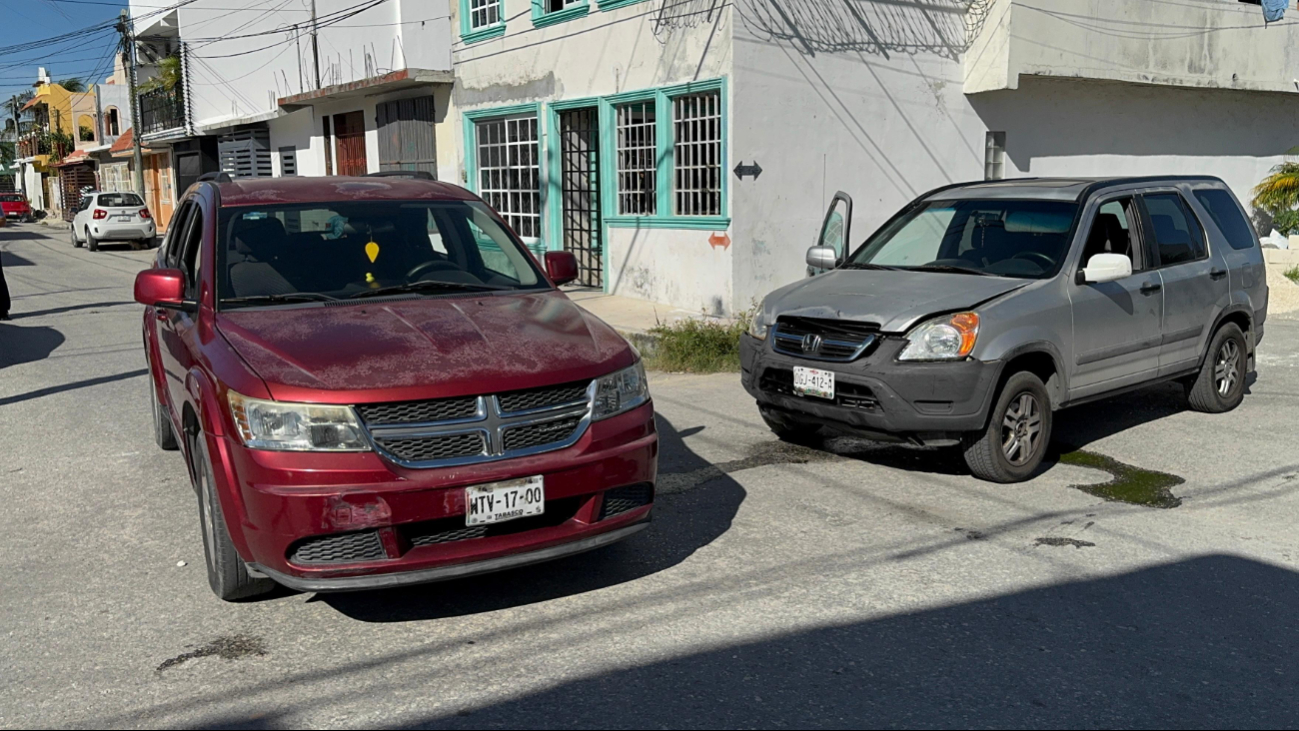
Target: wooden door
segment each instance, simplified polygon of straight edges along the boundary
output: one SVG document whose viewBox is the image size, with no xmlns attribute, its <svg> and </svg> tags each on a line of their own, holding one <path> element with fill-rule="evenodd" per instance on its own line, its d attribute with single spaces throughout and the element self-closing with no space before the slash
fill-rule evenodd
<svg viewBox="0 0 1299 731">
<path fill-rule="evenodd" d="M 365 145 L 364 115 L 361 111 L 334 115 L 334 133 L 336 141 L 337 159 L 337 170 L 339 175 L 348 176 L 357 176 L 366 174 L 368 170 Z"/>
</svg>

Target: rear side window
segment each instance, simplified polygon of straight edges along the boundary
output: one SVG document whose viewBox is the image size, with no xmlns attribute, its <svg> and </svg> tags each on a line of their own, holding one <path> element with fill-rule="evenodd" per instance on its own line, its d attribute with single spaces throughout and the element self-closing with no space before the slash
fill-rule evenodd
<svg viewBox="0 0 1299 731">
<path fill-rule="evenodd" d="M 1154 242 L 1158 251 L 1161 267 L 1189 262 L 1203 258 L 1207 255 L 1202 229 L 1179 194 L 1174 193 L 1145 195 L 1144 199 L 1151 226 Z"/>
<path fill-rule="evenodd" d="M 1252 228 L 1229 193 L 1219 189 L 1203 189 L 1194 191 L 1195 196 L 1208 212 L 1233 249 L 1242 250 L 1253 248 L 1256 244 L 1256 239 Z"/>
<path fill-rule="evenodd" d="M 143 202 L 139 196 L 133 193 L 108 193 L 98 195 L 98 205 L 106 207 L 126 207 L 143 206 Z"/>
<path fill-rule="evenodd" d="M 0 202 L 5 202 L 16 203 L 23 202 L 23 197 L 19 194 L 0 194 Z"/>
</svg>

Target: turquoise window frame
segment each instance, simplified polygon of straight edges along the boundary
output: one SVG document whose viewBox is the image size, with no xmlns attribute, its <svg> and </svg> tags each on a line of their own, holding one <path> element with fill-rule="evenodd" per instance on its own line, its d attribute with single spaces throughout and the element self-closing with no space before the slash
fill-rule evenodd
<svg viewBox="0 0 1299 731">
<path fill-rule="evenodd" d="M 470 44 L 502 36 L 506 31 L 505 8 L 505 0 L 500 0 L 499 10 L 501 19 L 495 24 L 478 29 L 472 29 L 470 25 L 471 19 L 469 5 L 469 0 L 459 0 L 459 6 L 460 36 L 463 43 Z"/>
<path fill-rule="evenodd" d="M 583 0 L 570 6 L 557 11 L 550 12 L 544 11 L 544 0 L 531 0 L 532 10 L 532 20 L 533 26 L 538 28 L 553 25 L 586 16 L 590 9 L 590 0 Z"/>
<path fill-rule="evenodd" d="M 480 193 L 477 160 L 478 156 L 477 123 L 505 117 L 520 117 L 533 116 L 537 118 L 538 130 L 538 163 L 540 180 L 539 205 L 542 212 L 540 223 L 540 235 L 534 244 L 523 243 L 538 257 L 548 250 L 552 217 L 549 208 L 552 166 L 549 159 L 554 142 L 550 137 L 549 126 L 545 122 L 547 115 L 543 115 L 543 106 L 538 102 L 462 111 L 462 132 L 465 143 L 465 155 L 464 164 L 467 189 L 477 195 Z"/>
<path fill-rule="evenodd" d="M 648 1 L 648 0 L 597 0 L 599 11 L 608 11 Z"/>
<path fill-rule="evenodd" d="M 602 186 L 602 208 L 606 225 L 615 228 L 698 230 L 723 230 L 729 228 L 731 221 L 729 213 L 729 164 L 728 149 L 729 127 L 729 104 L 726 78 L 722 78 L 625 93 L 599 98 L 601 139 L 609 141 L 602 145 L 604 156 L 601 165 L 601 173 L 608 184 Z M 721 138 L 720 142 L 721 192 L 720 214 L 712 216 L 677 215 L 673 212 L 675 147 L 673 137 L 674 124 L 672 101 L 675 97 L 717 90 L 721 105 Z M 617 213 L 616 140 L 616 106 L 642 101 L 655 100 L 657 164 L 656 171 L 656 214 L 651 216 L 621 215 Z"/>
</svg>

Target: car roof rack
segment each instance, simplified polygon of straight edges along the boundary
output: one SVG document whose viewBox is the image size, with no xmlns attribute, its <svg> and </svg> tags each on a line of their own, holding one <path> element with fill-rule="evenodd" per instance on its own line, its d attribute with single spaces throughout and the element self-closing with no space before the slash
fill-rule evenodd
<svg viewBox="0 0 1299 731">
<path fill-rule="evenodd" d="M 197 180 L 199 182 L 212 181 L 218 183 L 228 183 L 232 182 L 232 177 L 226 172 L 222 171 L 220 172 L 211 172 L 200 175 Z"/>
<path fill-rule="evenodd" d="M 397 177 L 431 181 L 436 181 L 435 176 L 431 172 L 420 170 L 389 170 L 369 173 L 365 173 L 364 177 Z"/>
</svg>

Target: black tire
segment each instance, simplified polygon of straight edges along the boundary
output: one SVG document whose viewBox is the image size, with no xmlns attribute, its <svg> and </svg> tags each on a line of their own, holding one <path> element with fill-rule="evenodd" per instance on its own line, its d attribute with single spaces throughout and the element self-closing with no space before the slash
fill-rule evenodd
<svg viewBox="0 0 1299 731">
<path fill-rule="evenodd" d="M 223 601 L 234 601 L 256 597 L 273 591 L 277 584 L 268 578 L 255 578 L 250 575 L 244 562 L 239 556 L 230 537 L 226 523 L 213 487 L 212 469 L 204 441 L 201 435 L 197 438 L 193 456 L 198 463 L 194 472 L 199 505 L 200 528 L 202 533 L 209 584 L 213 592 Z"/>
<path fill-rule="evenodd" d="M 70 234 L 71 242 L 74 248 L 79 248 L 82 246 L 82 242 L 77 238 L 74 225 L 73 227 L 70 227 Z"/>
<path fill-rule="evenodd" d="M 99 249 L 99 243 L 91 232 L 87 228 L 85 242 L 88 250 L 92 252 L 97 252 Z"/>
<path fill-rule="evenodd" d="M 800 424 L 787 419 L 780 414 L 763 409 L 759 410 L 764 421 L 774 434 L 781 440 L 787 442 L 804 446 L 814 446 L 819 445 L 821 438 L 821 427 Z"/>
<path fill-rule="evenodd" d="M 1041 380 L 1033 373 L 1022 371 L 1014 374 L 1007 380 L 996 402 L 985 430 L 967 437 L 963 442 L 965 460 L 973 475 L 984 480 L 1000 483 L 1020 482 L 1031 477 L 1041 464 L 1050 441 L 1053 421 L 1050 398 Z"/>
<path fill-rule="evenodd" d="M 1243 401 L 1248 359 L 1246 338 L 1235 323 L 1226 323 L 1219 328 L 1211 339 L 1199 373 L 1187 390 L 1188 402 L 1193 410 L 1208 413 L 1221 413 L 1233 410 Z"/>
<path fill-rule="evenodd" d="M 179 446 L 171 420 L 166 414 L 161 405 L 157 393 L 157 388 L 151 375 L 147 378 L 152 412 L 153 432 L 157 446 L 164 451 L 176 451 Z"/>
</svg>

